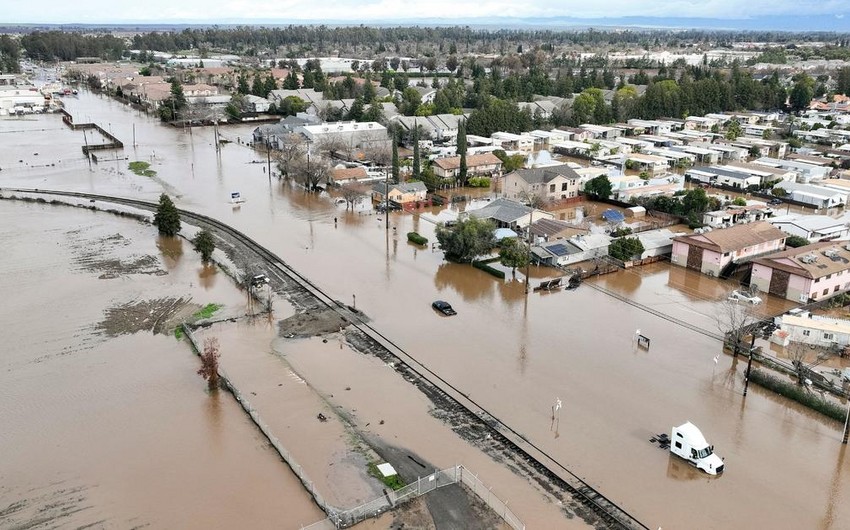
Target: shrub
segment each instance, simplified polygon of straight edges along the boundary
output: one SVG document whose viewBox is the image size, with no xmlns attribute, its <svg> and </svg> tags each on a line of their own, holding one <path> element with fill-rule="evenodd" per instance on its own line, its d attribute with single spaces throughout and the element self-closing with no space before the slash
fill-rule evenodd
<svg viewBox="0 0 850 530">
<path fill-rule="evenodd" d="M 473 267 L 484 271 L 498 278 L 503 279 L 505 278 L 505 272 L 490 266 L 488 263 L 476 261 L 477 262 L 472 262 Z"/>
<path fill-rule="evenodd" d="M 422 236 L 415 232 L 407 232 L 407 240 L 415 244 L 422 245 L 427 245 L 428 239 Z"/>
<path fill-rule="evenodd" d="M 809 240 L 801 236 L 795 235 L 789 235 L 786 239 L 786 247 L 797 248 L 811 244 Z"/>
<path fill-rule="evenodd" d="M 807 389 L 807 387 L 783 380 L 771 375 L 765 373 L 757 369 L 753 369 L 750 374 L 750 381 L 819 412 L 837 421 L 844 421 L 846 414 L 844 408 L 835 403 L 826 400 Z"/>
<path fill-rule="evenodd" d="M 473 177 L 467 180 L 467 184 L 469 187 L 478 188 L 489 188 L 491 184 L 491 179 L 487 177 Z"/>
</svg>

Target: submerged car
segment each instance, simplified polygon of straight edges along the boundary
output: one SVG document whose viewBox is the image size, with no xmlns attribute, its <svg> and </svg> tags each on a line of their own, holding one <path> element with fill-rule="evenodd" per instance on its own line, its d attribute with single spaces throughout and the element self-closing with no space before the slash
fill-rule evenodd
<svg viewBox="0 0 850 530">
<path fill-rule="evenodd" d="M 758 296 L 744 292 L 736 290 L 734 290 L 728 297 L 729 300 L 741 301 L 746 302 L 753 305 L 758 305 L 762 303 L 762 299 Z"/>
<path fill-rule="evenodd" d="M 452 316 L 457 314 L 450 304 L 446 302 L 441 300 L 437 300 L 432 303 L 432 308 L 438 311 L 447 316 Z"/>
<path fill-rule="evenodd" d="M 775 199 L 771 199 L 766 203 L 769 205 L 774 206 L 782 204 L 783 202 L 782 200 L 778 198 L 773 198 Z"/>
</svg>

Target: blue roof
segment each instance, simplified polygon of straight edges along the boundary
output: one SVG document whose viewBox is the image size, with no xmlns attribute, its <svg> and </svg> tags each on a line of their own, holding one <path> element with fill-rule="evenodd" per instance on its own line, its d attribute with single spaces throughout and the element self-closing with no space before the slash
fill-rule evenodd
<svg viewBox="0 0 850 530">
<path fill-rule="evenodd" d="M 557 256 L 565 256 L 571 253 L 569 250 L 564 244 L 557 244 L 546 247 L 548 251 Z"/>
<path fill-rule="evenodd" d="M 602 213 L 602 217 L 607 221 L 612 222 L 622 222 L 625 220 L 625 216 L 620 212 L 613 209 L 609 209 Z"/>
</svg>

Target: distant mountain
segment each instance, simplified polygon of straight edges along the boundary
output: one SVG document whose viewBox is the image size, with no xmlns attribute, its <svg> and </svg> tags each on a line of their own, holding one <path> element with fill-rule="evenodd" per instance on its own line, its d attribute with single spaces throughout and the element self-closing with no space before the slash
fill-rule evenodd
<svg viewBox="0 0 850 530">
<path fill-rule="evenodd" d="M 572 30 L 592 28 L 607 29 L 684 29 L 763 31 L 825 32 L 850 33 L 850 13 L 833 15 L 769 16 L 741 19 L 677 17 L 621 17 L 599 18 L 558 17 L 544 18 L 486 17 L 461 19 L 436 18 L 369 20 L 306 20 L 254 19 L 182 20 L 160 21 L 128 20 L 98 23 L 67 23 L 63 24 L 35 23 L 3 24 L 5 28 L 14 27 L 63 29 L 84 28 L 116 28 L 161 29 L 216 25 L 220 27 L 243 25 L 284 26 L 291 24 L 342 26 L 358 25 L 387 26 L 468 26 L 489 29 L 499 29 L 536 28 L 558 30 Z"/>
</svg>

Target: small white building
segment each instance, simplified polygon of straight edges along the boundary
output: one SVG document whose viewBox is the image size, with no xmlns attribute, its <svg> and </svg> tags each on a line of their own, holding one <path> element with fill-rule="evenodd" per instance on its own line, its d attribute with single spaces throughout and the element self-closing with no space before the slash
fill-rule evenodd
<svg viewBox="0 0 850 530">
<path fill-rule="evenodd" d="M 793 309 L 787 313 L 775 318 L 775 324 L 787 334 L 787 339 L 792 342 L 796 342 L 828 348 L 835 346 L 850 346 L 850 320 L 841 319 L 825 316 L 813 315 L 809 312 Z"/>
</svg>

